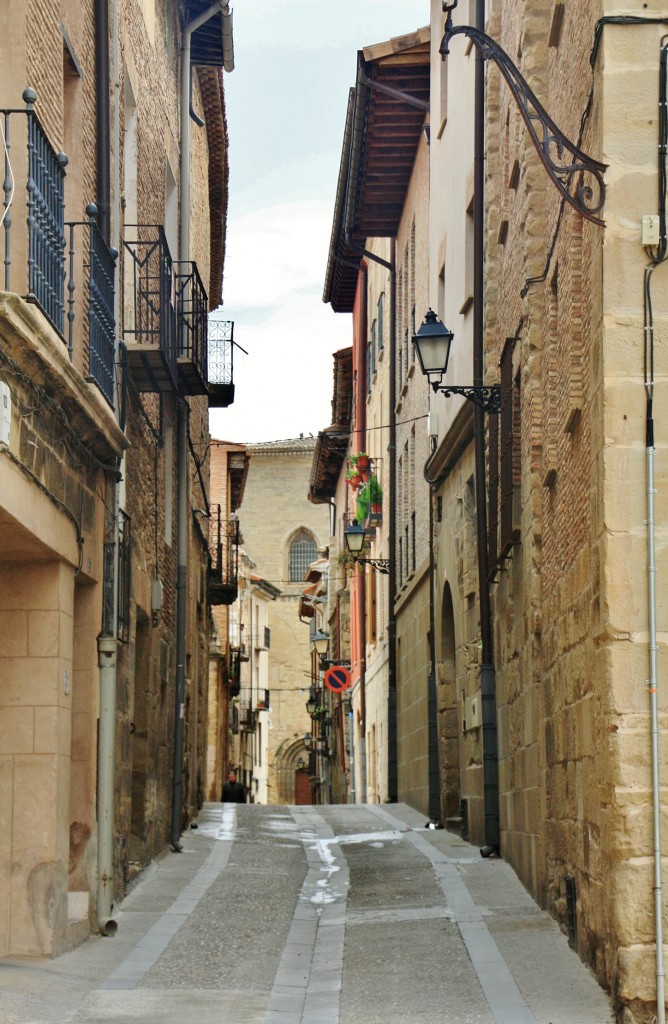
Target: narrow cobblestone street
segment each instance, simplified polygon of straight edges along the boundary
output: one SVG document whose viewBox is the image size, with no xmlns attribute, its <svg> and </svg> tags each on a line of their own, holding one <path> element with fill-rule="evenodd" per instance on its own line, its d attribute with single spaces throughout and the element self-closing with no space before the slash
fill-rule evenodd
<svg viewBox="0 0 668 1024">
<path fill-rule="evenodd" d="M 422 817 L 405 805 L 372 806 L 280 807 L 208 804 L 185 840 L 182 854 L 166 853 L 143 877 L 117 910 L 118 933 L 112 938 L 92 937 L 85 945 L 53 961 L 7 959 L 0 964 L 0 1024 L 99 1024 L 139 1021 L 146 1024 L 493 1024 L 606 1024 L 613 1020 L 609 1001 L 553 921 L 535 905 L 503 860 L 481 859 L 478 850 L 448 832 L 425 829 Z"/>
</svg>

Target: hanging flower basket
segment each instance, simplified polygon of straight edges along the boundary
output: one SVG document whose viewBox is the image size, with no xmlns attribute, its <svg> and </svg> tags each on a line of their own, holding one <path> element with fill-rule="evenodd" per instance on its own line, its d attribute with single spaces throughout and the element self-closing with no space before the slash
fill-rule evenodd
<svg viewBox="0 0 668 1024">
<path fill-rule="evenodd" d="M 346 481 L 348 485 L 355 489 L 361 485 L 362 481 L 362 477 L 360 473 L 352 470 L 350 470 L 346 477 Z"/>
<path fill-rule="evenodd" d="M 359 453 L 356 457 L 356 462 L 357 468 L 362 475 L 368 473 L 369 467 L 369 457 L 367 453 Z"/>
</svg>

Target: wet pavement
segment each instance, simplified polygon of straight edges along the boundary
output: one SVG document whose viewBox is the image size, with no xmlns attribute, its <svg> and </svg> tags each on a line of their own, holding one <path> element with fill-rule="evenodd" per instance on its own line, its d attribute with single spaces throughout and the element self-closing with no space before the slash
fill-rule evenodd
<svg viewBox="0 0 668 1024">
<path fill-rule="evenodd" d="M 481 858 L 478 850 L 449 832 L 425 829 L 423 817 L 405 805 L 369 806 L 280 807 L 206 804 L 196 828 L 183 836 L 183 853 L 166 852 L 145 873 L 114 914 L 119 926 L 114 938 L 93 937 L 81 947 L 55 960 L 0 960 L 0 1024 L 363 1024 L 609 1024 L 614 1020 L 609 1000 L 552 919 L 535 905 L 505 861 Z"/>
</svg>

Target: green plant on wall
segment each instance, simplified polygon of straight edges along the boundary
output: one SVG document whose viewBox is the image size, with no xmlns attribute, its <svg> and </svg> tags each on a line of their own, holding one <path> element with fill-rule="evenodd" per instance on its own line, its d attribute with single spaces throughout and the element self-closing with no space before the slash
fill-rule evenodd
<svg viewBox="0 0 668 1024">
<path fill-rule="evenodd" d="M 369 479 L 359 491 L 357 500 L 356 517 L 358 523 L 364 523 L 368 518 L 372 505 L 378 505 L 382 504 L 382 489 L 380 483 L 375 475 L 371 475 Z"/>
</svg>

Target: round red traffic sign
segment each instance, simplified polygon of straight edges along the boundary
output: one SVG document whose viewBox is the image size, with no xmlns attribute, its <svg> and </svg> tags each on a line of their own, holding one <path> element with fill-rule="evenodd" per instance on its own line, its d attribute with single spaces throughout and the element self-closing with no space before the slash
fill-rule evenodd
<svg viewBox="0 0 668 1024">
<path fill-rule="evenodd" d="M 332 666 L 326 672 L 324 678 L 325 686 L 331 691 L 335 693 L 339 693 L 348 689 L 351 685 L 351 675 L 347 668 L 340 666 Z"/>
</svg>

